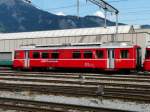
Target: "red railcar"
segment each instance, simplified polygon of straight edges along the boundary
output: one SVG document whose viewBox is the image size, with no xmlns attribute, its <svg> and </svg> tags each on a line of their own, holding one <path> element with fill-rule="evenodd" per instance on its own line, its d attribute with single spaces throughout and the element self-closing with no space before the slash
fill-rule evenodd
<svg viewBox="0 0 150 112">
<path fill-rule="evenodd" d="M 150 46 L 147 46 L 146 50 L 144 64 L 143 62 L 143 67 L 144 71 L 150 71 Z"/>
<path fill-rule="evenodd" d="M 79 68 L 83 69 L 88 68 L 94 69 L 109 70 L 134 70 L 140 67 L 141 65 L 141 60 L 140 47 L 136 45 L 132 45 L 124 42 L 125 43 L 120 43 L 114 42 L 116 43 L 92 44 L 94 45 L 89 44 L 85 45 L 76 45 L 60 46 L 42 47 L 38 47 L 31 49 L 23 49 L 15 50 L 15 54 L 13 63 L 13 67 L 16 68 L 26 69 L 39 68 Z"/>
</svg>

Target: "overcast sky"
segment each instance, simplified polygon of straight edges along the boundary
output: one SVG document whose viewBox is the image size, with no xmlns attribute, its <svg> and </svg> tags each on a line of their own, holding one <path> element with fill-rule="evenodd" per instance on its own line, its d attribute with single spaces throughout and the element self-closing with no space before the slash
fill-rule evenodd
<svg viewBox="0 0 150 112">
<path fill-rule="evenodd" d="M 119 22 L 121 22 L 129 24 L 150 24 L 150 0 L 105 0 L 120 11 L 119 20 Z M 61 15 L 77 15 L 76 6 L 76 0 L 31 0 L 34 6 L 35 6 L 46 11 L 56 14 Z M 87 3 L 86 4 L 86 0 L 80 0 L 80 16 L 93 15 L 101 16 L 104 17 L 103 10 L 89 2 Z M 115 19 L 115 17 L 109 13 L 108 14 L 108 19 L 113 20 Z"/>
</svg>

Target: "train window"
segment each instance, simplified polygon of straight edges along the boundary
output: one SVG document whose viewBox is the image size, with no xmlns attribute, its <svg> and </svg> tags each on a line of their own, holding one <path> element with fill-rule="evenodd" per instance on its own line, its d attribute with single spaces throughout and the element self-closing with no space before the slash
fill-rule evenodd
<svg viewBox="0 0 150 112">
<path fill-rule="evenodd" d="M 58 52 L 54 52 L 51 54 L 51 58 L 54 59 L 58 59 L 59 57 L 59 53 Z"/>
<path fill-rule="evenodd" d="M 33 52 L 33 58 L 37 59 L 40 58 L 40 53 L 38 52 Z"/>
<path fill-rule="evenodd" d="M 101 50 L 97 50 L 96 53 L 97 58 L 103 58 L 104 56 L 104 52 Z"/>
<path fill-rule="evenodd" d="M 20 55 L 20 52 L 15 51 L 15 57 L 13 58 L 18 59 L 19 59 Z"/>
<path fill-rule="evenodd" d="M 49 58 L 49 53 L 45 52 L 42 53 L 42 58 L 45 59 Z"/>
<path fill-rule="evenodd" d="M 85 51 L 84 54 L 84 58 L 92 58 L 92 54 L 93 55 L 91 51 Z"/>
<path fill-rule="evenodd" d="M 150 50 L 147 50 L 146 53 L 146 58 L 149 59 L 150 57 Z"/>
<path fill-rule="evenodd" d="M 76 59 L 81 58 L 81 54 L 80 51 L 74 51 L 72 54 L 72 58 Z"/>
<path fill-rule="evenodd" d="M 120 54 L 121 58 L 129 58 L 129 51 L 127 50 L 121 50 L 121 56 Z"/>
</svg>

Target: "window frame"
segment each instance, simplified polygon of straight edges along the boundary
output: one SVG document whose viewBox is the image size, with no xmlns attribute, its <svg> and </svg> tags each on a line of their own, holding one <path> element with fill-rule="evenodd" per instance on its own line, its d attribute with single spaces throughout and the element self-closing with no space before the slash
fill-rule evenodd
<svg viewBox="0 0 150 112">
<path fill-rule="evenodd" d="M 55 51 L 51 53 L 51 59 L 59 59 L 60 55 L 60 53 L 56 51 Z M 54 54 L 58 54 L 57 55 L 55 58 Z"/>
<path fill-rule="evenodd" d="M 32 58 L 35 59 L 40 59 L 40 52 L 36 51 L 35 51 L 33 52 L 32 53 Z M 38 57 L 35 57 L 35 53 L 38 53 Z"/>
<path fill-rule="evenodd" d="M 92 59 L 93 58 L 93 52 L 91 50 L 85 51 L 83 52 L 83 57 L 84 59 Z M 89 55 L 89 54 L 91 54 Z M 89 57 L 88 57 L 89 56 Z"/>
<path fill-rule="evenodd" d="M 145 55 L 146 59 L 150 59 L 150 50 L 146 50 L 146 57 Z"/>
<path fill-rule="evenodd" d="M 47 52 L 42 52 L 41 54 L 41 58 L 44 59 L 48 59 L 49 57 L 49 53 Z M 45 56 L 47 57 L 44 57 L 44 55 L 45 53 L 46 55 Z"/>
<path fill-rule="evenodd" d="M 72 58 L 75 59 L 81 59 L 82 57 L 81 51 L 73 51 L 72 54 Z M 78 55 L 80 56 L 75 56 Z"/>
<path fill-rule="evenodd" d="M 15 51 L 14 55 L 14 59 L 20 59 L 20 52 L 19 51 Z M 18 57 L 18 55 L 19 55 L 19 56 Z"/>
<path fill-rule="evenodd" d="M 104 50 L 96 50 L 96 56 L 98 59 L 103 59 L 104 58 Z M 100 53 L 101 52 L 102 55 L 98 55 L 98 52 Z M 101 51 L 99 52 L 99 51 Z"/>
<path fill-rule="evenodd" d="M 120 50 L 120 59 L 129 59 L 129 50 Z"/>
</svg>

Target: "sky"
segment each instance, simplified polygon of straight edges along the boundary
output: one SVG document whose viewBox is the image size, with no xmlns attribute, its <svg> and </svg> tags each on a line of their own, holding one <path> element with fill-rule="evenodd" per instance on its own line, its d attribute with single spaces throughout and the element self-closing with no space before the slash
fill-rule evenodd
<svg viewBox="0 0 150 112">
<path fill-rule="evenodd" d="M 126 24 L 135 25 L 150 24 L 150 0 L 104 0 L 106 1 L 117 9 L 119 10 L 119 22 L 126 23 Z M 77 15 L 77 10 L 76 3 L 77 5 L 77 0 L 31 0 L 33 5 L 38 8 L 49 12 L 54 14 L 61 15 Z M 104 11 L 97 6 L 89 2 L 86 3 L 86 0 L 80 0 L 80 16 L 95 15 L 99 16 L 104 17 Z M 110 20 L 115 21 L 115 16 L 108 12 L 107 14 L 107 18 Z"/>
</svg>

